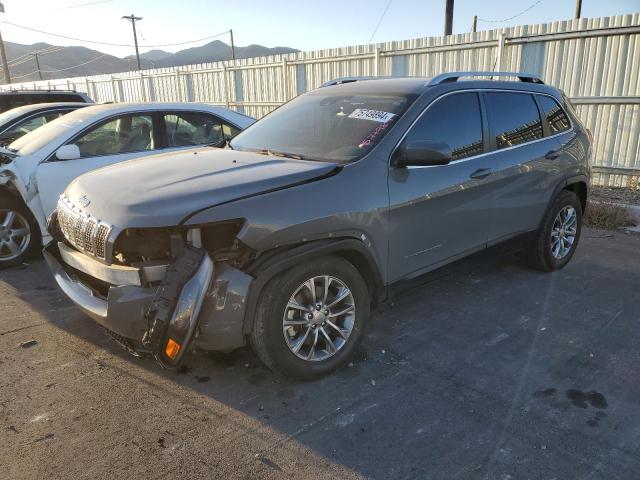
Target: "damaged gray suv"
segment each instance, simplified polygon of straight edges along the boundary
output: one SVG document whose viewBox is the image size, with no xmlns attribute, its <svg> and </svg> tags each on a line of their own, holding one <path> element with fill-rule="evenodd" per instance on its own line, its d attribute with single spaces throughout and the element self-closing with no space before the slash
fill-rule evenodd
<svg viewBox="0 0 640 480">
<path fill-rule="evenodd" d="M 529 263 L 542 271 L 554 271 L 566 266 L 577 248 L 590 180 L 591 134 L 581 124 L 564 94 L 532 75 L 518 73 L 466 72 L 443 74 L 434 78 L 340 79 L 288 102 L 234 138 L 226 150 L 202 149 L 158 155 L 107 167 L 81 176 L 68 187 L 48 225 L 55 240 L 45 248 L 45 256 L 60 287 L 81 309 L 103 326 L 129 350 L 150 353 L 164 365 L 178 365 L 190 348 L 229 351 L 249 343 L 266 366 L 295 378 L 312 379 L 344 365 L 361 338 L 372 309 L 387 297 L 391 286 L 508 239 L 526 238 Z M 480 77 L 512 77 L 514 81 L 486 79 Z"/>
</svg>

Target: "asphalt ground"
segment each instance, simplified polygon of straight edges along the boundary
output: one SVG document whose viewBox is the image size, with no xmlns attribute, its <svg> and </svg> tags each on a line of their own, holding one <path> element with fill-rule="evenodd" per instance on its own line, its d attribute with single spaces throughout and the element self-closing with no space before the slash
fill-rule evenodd
<svg viewBox="0 0 640 480">
<path fill-rule="evenodd" d="M 500 249 L 474 256 L 400 287 L 398 296 L 375 313 L 365 339 L 347 367 L 322 380 L 300 384 L 265 370 L 248 348 L 228 354 L 191 353 L 181 372 L 164 371 L 148 359 L 134 359 L 109 340 L 97 325 L 75 309 L 57 289 L 42 260 L 0 274 L 0 479 L 86 478 L 249 479 L 267 478 L 488 479 L 638 479 L 640 473 L 640 235 L 585 230 L 574 259 L 561 273 L 545 274 L 529 270 L 512 255 L 498 255 Z"/>
</svg>

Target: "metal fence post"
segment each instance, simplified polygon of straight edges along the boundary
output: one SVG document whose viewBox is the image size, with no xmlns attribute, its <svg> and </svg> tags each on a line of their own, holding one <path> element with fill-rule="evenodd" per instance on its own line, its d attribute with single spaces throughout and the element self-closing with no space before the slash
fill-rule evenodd
<svg viewBox="0 0 640 480">
<path fill-rule="evenodd" d="M 181 83 L 180 70 L 176 69 L 175 75 L 176 81 L 177 101 L 183 101 L 183 91 L 181 85 Z"/>
<path fill-rule="evenodd" d="M 118 102 L 118 98 L 117 91 L 116 81 L 114 77 L 111 77 L 112 96 L 114 102 Z"/>
<path fill-rule="evenodd" d="M 144 76 L 141 72 L 140 75 L 140 85 L 142 97 L 143 102 L 148 102 L 148 96 L 145 84 Z"/>
<path fill-rule="evenodd" d="M 290 93 L 289 79 L 288 68 L 288 64 L 286 59 L 282 60 L 283 83 L 283 101 L 286 102 L 289 98 Z"/>
<path fill-rule="evenodd" d="M 185 72 L 183 76 L 184 80 L 184 95 L 187 102 L 194 102 L 193 87 L 193 76 L 191 73 Z"/>
<path fill-rule="evenodd" d="M 226 108 L 229 108 L 230 104 L 229 99 L 229 94 L 227 82 L 227 69 L 226 65 L 223 64 L 222 69 L 222 81 L 223 97 Z"/>
<path fill-rule="evenodd" d="M 496 70 L 494 71 L 502 71 L 502 67 L 504 55 L 505 43 L 505 35 L 502 31 L 499 35 L 498 53 L 497 55 L 496 66 Z"/>
</svg>

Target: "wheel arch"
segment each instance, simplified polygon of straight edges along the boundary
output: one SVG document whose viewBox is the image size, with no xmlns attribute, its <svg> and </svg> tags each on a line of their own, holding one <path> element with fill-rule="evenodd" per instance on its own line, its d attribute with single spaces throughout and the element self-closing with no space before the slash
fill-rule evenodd
<svg viewBox="0 0 640 480">
<path fill-rule="evenodd" d="M 5 183 L 0 183 L 0 198 L 8 198 L 18 200 L 25 203 L 18 189 L 10 176 L 7 180 L 5 177 Z"/>
<path fill-rule="evenodd" d="M 385 298 L 386 292 L 380 270 L 374 258 L 362 241 L 351 238 L 344 238 L 340 239 L 310 241 L 286 248 L 276 249 L 262 254 L 246 269 L 246 273 L 254 277 L 247 296 L 246 310 L 243 325 L 243 333 L 250 333 L 253 328 L 253 321 L 258 301 L 261 293 L 266 284 L 277 275 L 304 261 L 308 261 L 322 257 L 332 255 L 340 257 L 351 263 L 361 274 L 370 293 L 372 308 Z"/>
<path fill-rule="evenodd" d="M 586 181 L 578 177 L 579 178 L 571 179 L 569 180 L 563 190 L 567 190 L 572 192 L 576 194 L 580 200 L 582 208 L 583 214 L 586 209 L 587 205 L 588 193 L 588 185 Z"/>
</svg>

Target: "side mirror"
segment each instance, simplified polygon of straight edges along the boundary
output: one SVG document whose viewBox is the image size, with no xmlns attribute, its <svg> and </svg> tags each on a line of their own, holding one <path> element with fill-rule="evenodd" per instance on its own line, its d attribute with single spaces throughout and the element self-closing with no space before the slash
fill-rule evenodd
<svg viewBox="0 0 640 480">
<path fill-rule="evenodd" d="M 447 165 L 452 159 L 452 154 L 450 146 L 446 143 L 427 140 L 424 141 L 414 141 L 410 143 L 403 142 L 394 153 L 393 158 L 393 166 L 399 167 L 412 166 L 424 166 Z"/>
<path fill-rule="evenodd" d="M 61 147 L 56 151 L 56 158 L 59 160 L 73 160 L 81 158 L 80 148 L 75 144 L 69 144 Z"/>
</svg>

